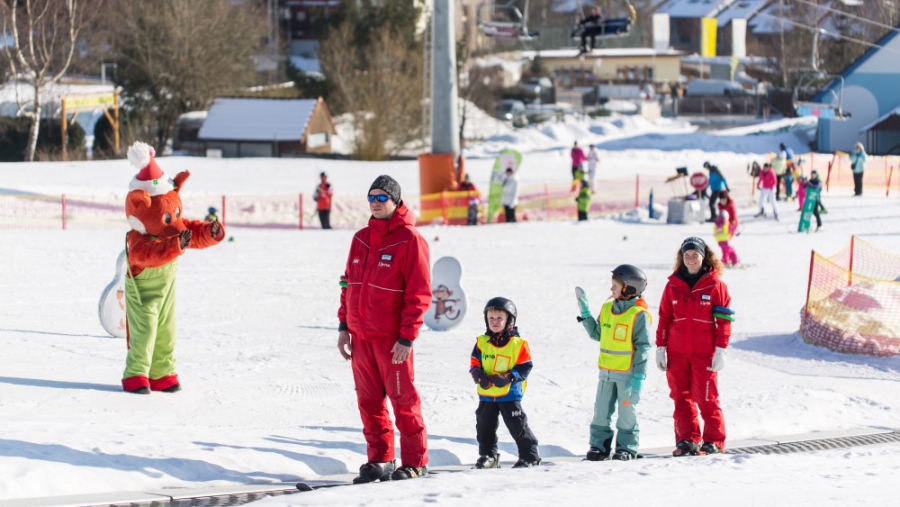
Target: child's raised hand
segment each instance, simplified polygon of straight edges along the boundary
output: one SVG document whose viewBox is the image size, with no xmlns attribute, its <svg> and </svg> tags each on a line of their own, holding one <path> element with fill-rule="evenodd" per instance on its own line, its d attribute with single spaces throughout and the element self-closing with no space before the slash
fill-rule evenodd
<svg viewBox="0 0 900 507">
<path fill-rule="evenodd" d="M 577 300 L 579 307 L 580 312 L 580 316 L 585 319 L 591 317 L 591 314 L 587 297 L 584 291 L 581 287 L 576 286 L 575 291 Z"/>
</svg>

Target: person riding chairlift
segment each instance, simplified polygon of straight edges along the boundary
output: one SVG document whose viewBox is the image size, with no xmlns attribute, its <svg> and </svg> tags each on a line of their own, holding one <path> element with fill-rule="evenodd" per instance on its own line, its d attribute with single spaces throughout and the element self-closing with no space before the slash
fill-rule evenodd
<svg viewBox="0 0 900 507">
<path fill-rule="evenodd" d="M 572 35 L 575 36 L 581 29 L 581 45 L 579 49 L 581 54 L 587 53 L 593 50 L 595 46 L 595 38 L 614 35 L 625 34 L 629 31 L 630 25 L 634 20 L 635 16 L 634 9 L 629 5 L 629 9 L 631 12 L 631 17 L 626 17 L 607 19 L 603 16 L 602 12 L 599 6 L 593 6 L 590 14 L 579 22 L 578 26 Z M 591 46 L 587 47 L 587 38 L 590 37 Z"/>
</svg>

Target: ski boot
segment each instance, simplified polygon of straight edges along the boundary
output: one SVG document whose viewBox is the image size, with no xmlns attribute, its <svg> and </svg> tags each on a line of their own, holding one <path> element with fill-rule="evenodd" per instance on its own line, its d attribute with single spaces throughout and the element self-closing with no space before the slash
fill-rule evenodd
<svg viewBox="0 0 900 507">
<path fill-rule="evenodd" d="M 724 452 L 724 449 L 719 447 L 717 444 L 710 442 L 704 442 L 700 448 L 700 454 L 703 455 L 719 454 Z"/>
<path fill-rule="evenodd" d="M 402 480 L 413 479 L 427 475 L 427 466 L 417 467 L 408 465 L 404 465 L 395 470 L 391 476 L 391 480 Z"/>
<path fill-rule="evenodd" d="M 765 217 L 765 213 L 764 211 L 760 211 L 760 212 L 754 215 L 754 218 Z"/>
<path fill-rule="evenodd" d="M 540 465 L 542 459 L 538 458 L 535 461 L 531 461 L 520 459 L 511 467 L 513 468 L 528 468 Z"/>
<path fill-rule="evenodd" d="M 591 446 L 584 459 L 582 460 L 591 461 L 603 461 L 609 459 L 609 453 L 603 451 L 597 447 Z"/>
<path fill-rule="evenodd" d="M 483 455 L 478 458 L 475 465 L 474 469 L 479 469 L 500 468 L 499 454 L 492 455 Z"/>
<path fill-rule="evenodd" d="M 391 480 L 392 474 L 395 470 L 395 460 L 385 462 L 368 462 L 359 467 L 359 476 L 353 479 L 353 484 L 360 484 L 378 481 L 386 481 Z"/>
<path fill-rule="evenodd" d="M 631 460 L 636 459 L 636 455 L 634 455 L 627 451 L 617 451 L 612 455 L 611 459 L 614 460 L 628 461 Z"/>
<path fill-rule="evenodd" d="M 686 456 L 694 456 L 698 455 L 699 451 L 699 444 L 695 442 L 688 440 L 683 440 L 676 443 L 676 448 L 673 452 L 673 456 L 677 457 Z"/>
</svg>

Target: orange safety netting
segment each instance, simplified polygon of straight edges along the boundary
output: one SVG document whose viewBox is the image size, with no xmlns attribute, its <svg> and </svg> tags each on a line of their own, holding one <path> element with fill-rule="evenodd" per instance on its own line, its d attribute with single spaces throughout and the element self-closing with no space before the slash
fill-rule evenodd
<svg viewBox="0 0 900 507">
<path fill-rule="evenodd" d="M 806 342 L 839 352 L 880 356 L 889 356 L 900 354 L 900 280 L 900 257 L 881 250 L 866 242 L 854 237 L 849 245 L 830 258 L 825 257 L 813 252 L 810 269 L 807 302 L 801 313 L 801 334 Z"/>
</svg>

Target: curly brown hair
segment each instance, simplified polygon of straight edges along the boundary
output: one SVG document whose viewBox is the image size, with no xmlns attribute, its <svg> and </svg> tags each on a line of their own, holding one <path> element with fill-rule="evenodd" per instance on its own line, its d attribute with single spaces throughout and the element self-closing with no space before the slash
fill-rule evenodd
<svg viewBox="0 0 900 507">
<path fill-rule="evenodd" d="M 707 267 L 711 271 L 715 271 L 717 275 L 721 275 L 724 269 L 723 265 L 709 245 L 705 245 L 705 253 L 703 256 L 703 262 L 702 267 Z M 684 266 L 683 255 L 680 246 L 676 254 L 676 259 L 674 269 L 676 273 Z"/>
</svg>

